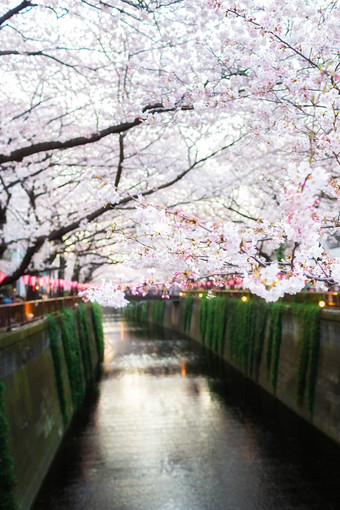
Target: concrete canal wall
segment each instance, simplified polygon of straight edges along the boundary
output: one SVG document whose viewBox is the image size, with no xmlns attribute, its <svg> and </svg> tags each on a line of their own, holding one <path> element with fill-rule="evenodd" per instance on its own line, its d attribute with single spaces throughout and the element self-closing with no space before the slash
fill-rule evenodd
<svg viewBox="0 0 340 510">
<path fill-rule="evenodd" d="M 22 510 L 29 509 L 33 502 L 76 410 L 81 404 L 87 388 L 94 379 L 97 368 L 103 354 L 103 335 L 100 307 L 79 305 L 76 310 L 64 309 L 56 316 L 47 318 L 0 335 L 0 510 L 11 510 L 15 508 Z"/>
<path fill-rule="evenodd" d="M 166 327 L 184 334 L 205 345 L 231 365 L 334 441 L 340 444 L 340 312 L 331 310 L 319 310 L 316 305 L 289 305 L 280 304 L 268 305 L 262 301 L 250 300 L 244 303 L 236 299 L 232 300 L 227 298 L 200 299 L 189 297 L 175 301 L 152 302 L 130 305 L 133 315 L 151 322 L 162 324 Z"/>
</svg>

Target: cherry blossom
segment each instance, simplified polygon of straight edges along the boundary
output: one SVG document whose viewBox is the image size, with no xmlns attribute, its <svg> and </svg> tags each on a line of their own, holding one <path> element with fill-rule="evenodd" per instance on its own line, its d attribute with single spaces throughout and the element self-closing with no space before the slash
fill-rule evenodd
<svg viewBox="0 0 340 510">
<path fill-rule="evenodd" d="M 154 266 L 165 282 L 215 275 L 223 281 L 229 275 L 242 277 L 247 288 L 270 301 L 301 290 L 307 283 L 317 282 L 330 288 L 339 282 L 338 262 L 327 253 L 327 239 L 338 231 L 340 191 L 339 179 L 340 143 L 338 126 L 340 81 L 339 64 L 339 8 L 336 2 L 231 0 L 164 0 L 145 2 L 119 0 L 115 3 L 42 0 L 19 2 L 3 0 L 0 10 L 1 67 L 0 194 L 0 256 L 13 263 L 13 270 L 1 284 L 10 284 L 26 272 L 56 269 L 70 272 L 70 279 L 91 280 L 104 264 L 109 268 L 124 262 L 144 271 Z M 93 291 L 103 301 L 110 292 L 122 296 L 122 289 L 105 283 L 102 291 Z"/>
<path fill-rule="evenodd" d="M 97 302 L 103 306 L 111 306 L 117 308 L 121 308 L 127 306 L 129 302 L 125 299 L 125 294 L 123 289 L 119 285 L 115 285 L 111 282 L 103 281 L 99 287 L 90 287 L 78 293 L 86 301 Z"/>
</svg>

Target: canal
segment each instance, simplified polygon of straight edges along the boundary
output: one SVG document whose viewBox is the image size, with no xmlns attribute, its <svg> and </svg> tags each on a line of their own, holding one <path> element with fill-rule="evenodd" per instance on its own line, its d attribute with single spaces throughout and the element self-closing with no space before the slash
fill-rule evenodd
<svg viewBox="0 0 340 510">
<path fill-rule="evenodd" d="M 196 344 L 169 331 L 150 329 L 127 323 L 119 315 L 105 318 L 105 359 L 102 378 L 67 436 L 34 506 L 34 510 L 264 510 L 330 510 L 340 508 L 339 449 L 313 431 L 282 407 Z"/>
</svg>

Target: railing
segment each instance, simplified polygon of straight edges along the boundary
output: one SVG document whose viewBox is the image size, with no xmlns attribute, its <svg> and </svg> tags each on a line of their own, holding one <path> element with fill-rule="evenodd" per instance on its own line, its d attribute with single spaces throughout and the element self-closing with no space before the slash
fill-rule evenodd
<svg viewBox="0 0 340 510">
<path fill-rule="evenodd" d="M 69 297 L 63 297 L 51 299 L 29 301 L 4 305 L 0 305 L 0 330 L 5 330 L 9 331 L 13 328 L 43 317 L 48 314 L 55 313 L 65 307 L 74 307 L 76 303 L 81 301 L 78 296 L 73 296 Z M 291 296 L 289 295 L 284 298 L 284 302 L 289 303 L 295 302 L 298 303 L 314 303 L 326 309 L 340 309 L 340 294 L 336 292 L 330 293 L 319 293 L 305 292 Z M 218 290 L 214 289 L 214 295 L 226 295 L 234 299 L 251 298 L 259 299 L 257 296 L 251 295 L 247 291 L 237 290 Z M 145 296 L 126 296 L 129 301 L 156 300 L 162 299 L 160 295 L 148 294 Z M 181 293 L 169 297 L 173 300 L 184 297 L 186 293 Z M 199 296 L 204 294 L 199 290 L 189 291 Z"/>
<path fill-rule="evenodd" d="M 125 296 L 127 300 L 131 302 L 149 300 L 147 301 L 160 300 L 164 299 L 166 298 L 162 298 L 161 294 L 149 294 L 149 293 L 143 296 L 141 295 L 131 295 L 129 294 Z M 178 293 L 175 295 L 171 295 L 165 300 L 174 299 L 179 299 L 180 295 Z"/>
<path fill-rule="evenodd" d="M 55 313 L 65 307 L 72 307 L 81 300 L 78 296 L 73 296 L 69 297 L 63 297 L 51 299 L 29 301 L 4 305 L 0 305 L 0 328 L 9 331 L 13 328 L 43 317 L 48 314 Z"/>
<path fill-rule="evenodd" d="M 337 292 L 327 292 L 323 293 L 317 292 L 301 292 L 294 295 L 287 295 L 283 298 L 283 302 L 289 304 L 293 303 L 316 304 L 322 308 L 333 309 L 340 309 L 340 294 Z M 218 290 L 214 289 L 213 293 L 216 295 L 222 295 L 227 296 L 232 298 L 241 299 L 244 297 L 255 299 L 262 299 L 257 296 L 249 293 L 249 291 L 245 290 Z M 202 295 L 202 290 L 199 291 L 195 290 L 194 293 L 196 295 Z"/>
<path fill-rule="evenodd" d="M 302 292 L 295 295 L 286 295 L 283 300 L 287 304 L 293 303 L 318 304 L 321 308 L 332 309 L 340 309 L 340 293 L 334 292 L 323 293 L 313 292 Z M 214 295 L 225 296 L 235 299 L 247 298 L 245 300 L 250 298 L 255 299 L 262 299 L 257 296 L 252 294 L 245 290 L 223 290 L 211 289 Z M 176 295 L 170 295 L 170 299 L 177 299 L 189 293 L 201 298 L 209 289 L 201 289 L 199 290 L 195 289 L 187 292 L 181 292 Z M 161 300 L 161 295 L 148 294 L 143 297 L 141 296 L 125 296 L 130 301 L 155 300 Z"/>
</svg>

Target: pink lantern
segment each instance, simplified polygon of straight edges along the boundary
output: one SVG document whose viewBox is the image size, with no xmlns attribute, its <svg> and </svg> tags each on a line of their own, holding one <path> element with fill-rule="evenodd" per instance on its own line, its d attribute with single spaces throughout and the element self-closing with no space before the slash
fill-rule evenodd
<svg viewBox="0 0 340 510">
<path fill-rule="evenodd" d="M 21 278 L 23 282 L 24 285 L 28 285 L 29 284 L 30 276 L 28 275 L 24 275 L 22 276 L 21 277 Z"/>
<path fill-rule="evenodd" d="M 37 282 L 40 287 L 44 286 L 45 282 L 45 281 L 43 277 L 39 277 L 38 279 L 37 277 Z"/>
<path fill-rule="evenodd" d="M 62 288 L 65 286 L 65 280 L 61 279 L 59 279 L 58 282 L 59 287 Z"/>
<path fill-rule="evenodd" d="M 30 276 L 29 279 L 29 284 L 33 287 L 35 286 L 37 281 L 37 277 L 35 276 Z"/>
</svg>

